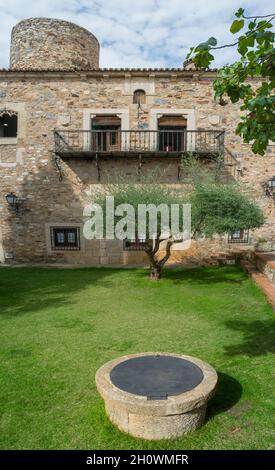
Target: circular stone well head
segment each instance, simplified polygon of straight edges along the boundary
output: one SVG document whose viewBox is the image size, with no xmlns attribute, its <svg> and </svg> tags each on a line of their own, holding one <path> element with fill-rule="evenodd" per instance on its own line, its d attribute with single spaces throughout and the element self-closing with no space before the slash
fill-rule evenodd
<svg viewBox="0 0 275 470">
<path fill-rule="evenodd" d="M 96 384 L 99 392 L 105 401 L 106 412 L 110 419 L 119 429 L 136 437 L 141 437 L 147 439 L 158 439 L 178 437 L 200 426 L 204 420 L 207 402 L 213 394 L 217 383 L 217 374 L 211 366 L 197 358 L 168 353 L 156 353 L 150 352 L 121 357 L 102 366 L 96 373 Z"/>
</svg>

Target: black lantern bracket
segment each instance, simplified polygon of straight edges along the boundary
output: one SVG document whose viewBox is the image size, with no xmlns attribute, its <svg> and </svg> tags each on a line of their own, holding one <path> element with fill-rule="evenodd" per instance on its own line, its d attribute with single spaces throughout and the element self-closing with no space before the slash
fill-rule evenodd
<svg viewBox="0 0 275 470">
<path fill-rule="evenodd" d="M 22 198 L 20 198 L 15 194 L 13 192 L 9 192 L 5 197 L 6 197 L 6 202 L 7 200 L 9 210 L 13 210 L 17 215 L 23 204 L 26 199 Z"/>
</svg>

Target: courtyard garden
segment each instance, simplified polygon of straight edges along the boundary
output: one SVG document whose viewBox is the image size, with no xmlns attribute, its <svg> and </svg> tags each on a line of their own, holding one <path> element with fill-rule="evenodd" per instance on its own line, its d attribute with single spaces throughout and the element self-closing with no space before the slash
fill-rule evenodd
<svg viewBox="0 0 275 470">
<path fill-rule="evenodd" d="M 275 322 L 274 313 L 259 289 L 237 266 L 188 269 L 165 269 L 163 278 L 157 282 L 151 282 L 145 269 L 80 268 L 76 269 L 33 268 L 0 268 L 0 301 L 1 339 L 0 407 L 1 411 L 0 444 L 1 449 L 274 449 L 275 436 L 274 409 L 274 383 L 272 379 L 275 348 Z M 94 377 L 97 369 L 106 362 L 122 355 L 148 351 L 161 351 L 196 356 L 211 364 L 220 375 L 216 396 L 209 402 L 206 422 L 203 427 L 181 438 L 167 441 L 146 441 L 126 436 L 109 423 L 104 411 L 104 404 L 96 390 Z"/>
</svg>

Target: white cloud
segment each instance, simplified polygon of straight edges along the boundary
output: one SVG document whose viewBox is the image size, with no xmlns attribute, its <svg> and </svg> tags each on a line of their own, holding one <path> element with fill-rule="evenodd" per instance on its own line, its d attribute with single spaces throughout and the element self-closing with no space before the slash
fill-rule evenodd
<svg viewBox="0 0 275 470">
<path fill-rule="evenodd" d="M 241 6 L 251 15 L 272 13 L 274 8 L 274 0 L 230 0 L 168 0 L 139 0 L 134 3 L 130 0 L 65 0 L 40 0 L 33 2 L 22 0 L 0 0 L 0 67 L 8 67 L 9 59 L 9 45 L 11 29 L 21 19 L 40 16 L 60 18 L 74 22 L 86 28 L 95 34 L 101 43 L 100 66 L 105 67 L 181 67 L 183 60 L 190 47 L 199 43 L 211 36 L 215 36 L 220 44 L 227 43 L 233 38 L 228 31 L 235 11 Z M 234 59 L 234 52 L 230 49 L 225 49 L 216 56 L 215 66 L 219 66 Z"/>
</svg>

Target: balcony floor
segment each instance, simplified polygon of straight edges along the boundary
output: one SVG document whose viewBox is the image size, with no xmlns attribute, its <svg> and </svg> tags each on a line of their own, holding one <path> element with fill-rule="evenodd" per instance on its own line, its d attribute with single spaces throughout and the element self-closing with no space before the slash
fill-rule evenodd
<svg viewBox="0 0 275 470">
<path fill-rule="evenodd" d="M 59 157 L 63 159 L 74 158 L 80 159 L 107 158 L 143 158 L 160 158 L 177 159 L 186 156 L 192 152 L 184 151 L 147 151 L 107 151 L 95 152 L 93 151 L 74 150 L 72 151 L 66 151 L 56 152 Z M 207 151 L 196 151 L 191 153 L 207 158 L 211 157 L 212 158 L 218 156 L 218 153 L 211 150 Z"/>
</svg>

